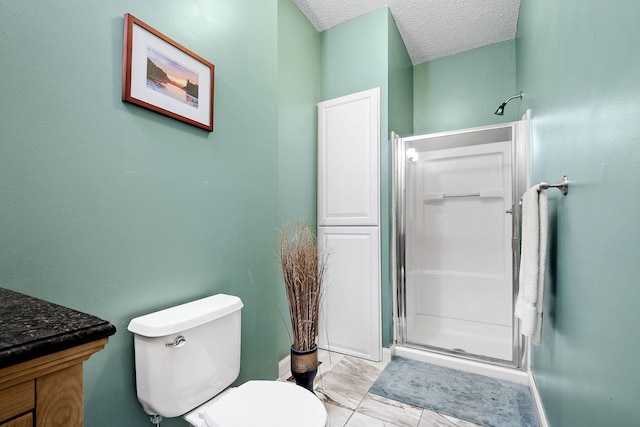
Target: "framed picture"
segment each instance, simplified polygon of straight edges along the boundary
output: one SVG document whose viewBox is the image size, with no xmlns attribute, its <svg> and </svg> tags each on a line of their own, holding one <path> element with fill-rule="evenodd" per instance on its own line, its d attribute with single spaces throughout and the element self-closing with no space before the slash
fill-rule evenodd
<svg viewBox="0 0 640 427">
<path fill-rule="evenodd" d="M 123 81 L 122 100 L 132 103 L 207 130 L 211 132 L 213 128 L 214 82 L 214 65 L 128 13 L 124 14 Z"/>
</svg>

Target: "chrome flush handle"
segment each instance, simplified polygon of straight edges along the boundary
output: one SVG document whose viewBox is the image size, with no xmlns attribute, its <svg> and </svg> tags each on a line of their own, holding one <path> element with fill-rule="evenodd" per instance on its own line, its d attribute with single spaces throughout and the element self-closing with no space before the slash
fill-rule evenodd
<svg viewBox="0 0 640 427">
<path fill-rule="evenodd" d="M 165 344 L 166 347 L 173 348 L 179 348 L 185 345 L 186 341 L 186 340 L 183 336 L 180 336 L 176 337 L 173 343 L 169 343 Z"/>
</svg>

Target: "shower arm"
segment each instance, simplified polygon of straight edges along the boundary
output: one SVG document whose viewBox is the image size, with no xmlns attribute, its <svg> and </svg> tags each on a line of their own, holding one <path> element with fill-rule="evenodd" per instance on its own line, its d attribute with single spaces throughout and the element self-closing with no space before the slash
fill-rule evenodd
<svg viewBox="0 0 640 427">
<path fill-rule="evenodd" d="M 517 98 L 523 99 L 523 94 L 521 90 L 520 93 L 517 95 L 512 96 L 506 99 L 497 109 L 494 113 L 496 115 L 504 115 L 504 109 L 509 102 L 514 99 Z"/>
<path fill-rule="evenodd" d="M 509 97 L 509 98 L 502 103 L 506 106 L 507 103 L 516 98 L 518 98 L 522 99 L 523 96 L 521 91 L 520 94 Z"/>
</svg>

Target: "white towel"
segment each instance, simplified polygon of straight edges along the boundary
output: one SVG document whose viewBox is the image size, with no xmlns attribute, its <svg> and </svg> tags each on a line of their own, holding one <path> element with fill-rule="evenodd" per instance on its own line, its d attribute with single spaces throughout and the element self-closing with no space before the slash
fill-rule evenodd
<svg viewBox="0 0 640 427">
<path fill-rule="evenodd" d="M 522 226 L 519 291 L 514 314 L 521 319 L 521 334 L 531 337 L 531 343 L 540 345 L 542 323 L 544 284 L 547 248 L 548 212 L 548 200 L 546 190 L 541 190 L 539 184 L 524 192 L 522 208 L 523 215 Z"/>
</svg>

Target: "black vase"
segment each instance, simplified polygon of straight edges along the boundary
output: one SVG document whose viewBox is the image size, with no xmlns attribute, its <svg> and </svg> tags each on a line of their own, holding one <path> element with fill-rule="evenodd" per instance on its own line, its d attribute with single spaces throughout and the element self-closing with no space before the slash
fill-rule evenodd
<svg viewBox="0 0 640 427">
<path fill-rule="evenodd" d="M 291 352 L 291 372 L 296 384 L 305 388 L 315 394 L 313 390 L 313 382 L 317 372 L 318 363 L 317 356 L 317 346 L 310 350 L 303 351 L 295 350 L 292 345 Z"/>
</svg>

